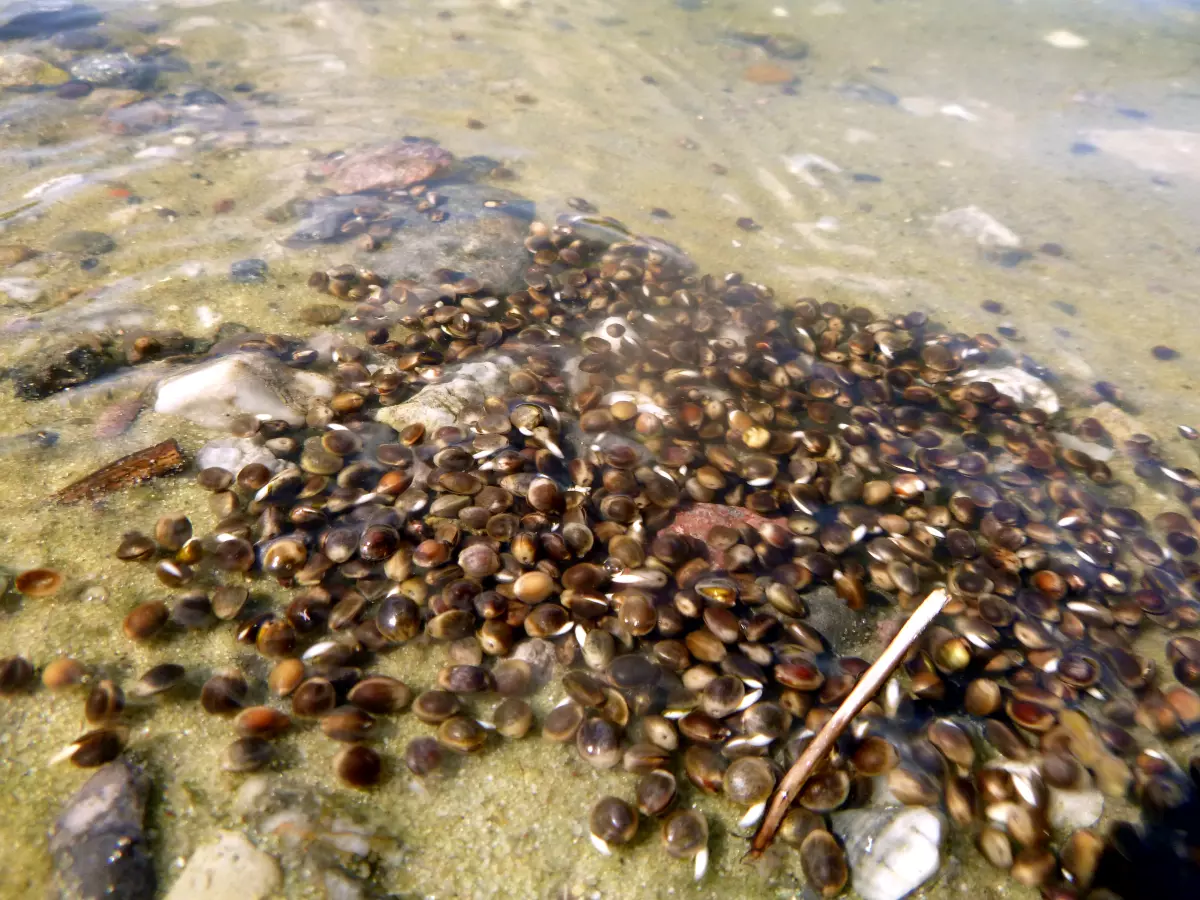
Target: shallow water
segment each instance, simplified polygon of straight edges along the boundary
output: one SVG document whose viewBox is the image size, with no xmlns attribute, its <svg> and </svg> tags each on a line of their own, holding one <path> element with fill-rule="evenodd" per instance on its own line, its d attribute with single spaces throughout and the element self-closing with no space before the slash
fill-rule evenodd
<svg viewBox="0 0 1200 900">
<path fill-rule="evenodd" d="M 171 328 L 207 337 L 223 322 L 301 336 L 317 331 L 297 316 L 315 297 L 304 283 L 311 269 L 351 260 L 351 244 L 295 251 L 279 243 L 295 228 L 275 214 L 293 198 L 315 193 L 306 175 L 318 154 L 407 135 L 429 136 L 459 157 L 488 156 L 516 177 L 490 182 L 532 199 L 542 220 L 569 210 L 568 197 L 683 247 L 709 271 L 739 270 L 787 298 L 811 296 L 900 313 L 916 308 L 959 331 L 1004 334 L 1012 350 L 1051 370 L 1066 407 L 1090 408 L 1094 382 L 1113 382 L 1127 397 L 1121 427 L 1154 435 L 1178 465 L 1195 466 L 1195 445 L 1180 438 L 1177 424 L 1200 425 L 1193 394 L 1200 367 L 1194 322 L 1200 243 L 1200 77 L 1194 57 L 1200 14 L 1193 3 L 717 2 L 323 2 L 99 4 L 109 44 L 163 53 L 158 94 L 208 88 L 228 101 L 181 115 L 174 126 L 138 135 L 113 133 L 101 115 L 138 97 L 128 88 L 99 89 L 78 100 L 14 87 L 0 94 L 0 244 L 26 244 L 40 255 L 0 270 L 0 366 L 7 367 L 81 327 Z M 648 836 L 611 861 L 591 851 L 583 824 L 592 799 L 627 782 L 616 774 L 595 775 L 572 754 L 534 740 L 504 746 L 424 788 L 399 775 L 366 798 L 336 788 L 327 768 L 334 749 L 310 729 L 290 739 L 284 778 L 328 791 L 330 809 L 357 816 L 399 844 L 380 852 L 369 885 L 400 896 L 795 896 L 803 881 L 793 860 L 766 874 L 740 862 L 745 842 L 728 834 L 737 818 L 723 802 L 700 799 L 714 820 L 713 871 L 700 886 Z M 261 663 L 225 630 L 134 646 L 118 630 L 126 609 L 164 593 L 149 569 L 116 562 L 111 551 L 129 526 L 149 528 L 161 510 L 199 510 L 197 533 L 212 525 L 203 492 L 187 478 L 166 479 L 80 508 L 48 505 L 47 494 L 109 460 L 172 436 L 189 452 L 217 434 L 168 416 L 143 413 L 122 436 L 95 438 L 95 419 L 114 401 L 134 396 L 161 373 L 152 369 L 32 402 L 1 395 L 0 533 L 9 571 L 50 565 L 68 574 L 68 587 L 51 601 L 7 595 L 0 606 L 0 656 L 21 651 L 38 666 L 67 654 L 128 679 L 166 658 L 200 670 Z M 85 775 L 44 761 L 80 731 L 77 699 L 40 693 L 0 705 L 0 792 L 15 799 L 1 823 L 0 897 L 42 894 L 50 874 L 41 836 L 63 799 Z M 231 728 L 181 701 L 135 721 L 133 746 L 163 790 L 150 820 L 166 884 L 190 851 L 220 827 L 238 826 L 237 778 L 215 766 Z M 1022 896 L 965 848 L 955 845 L 929 896 Z M 388 655 L 379 669 L 425 686 L 443 657 L 433 646 Z M 262 836 L 285 856 L 286 896 L 323 896 L 302 853 Z M 80 228 L 110 234 L 116 249 L 93 256 L 53 251 L 55 237 Z M 61 65 L 86 54 L 37 38 L 0 42 L 0 54 L 28 52 Z M 261 257 L 270 269 L 263 284 L 230 283 L 231 261 Z M 398 747 L 419 725 L 401 716 L 385 743 Z M 775 57 L 745 34 L 771 35 L 789 52 Z M 41 428 L 60 434 L 51 448 L 19 437 Z M 103 585 L 108 599 L 78 599 L 88 585 Z M 1159 344 L 1180 354 L 1163 362 L 1150 353 Z"/>
</svg>

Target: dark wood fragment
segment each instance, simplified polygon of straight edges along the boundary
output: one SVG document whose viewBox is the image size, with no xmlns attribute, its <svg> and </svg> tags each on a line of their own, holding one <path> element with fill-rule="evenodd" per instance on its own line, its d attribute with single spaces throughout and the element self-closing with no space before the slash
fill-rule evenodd
<svg viewBox="0 0 1200 900">
<path fill-rule="evenodd" d="M 159 477 L 176 473 L 184 469 L 188 463 L 174 438 L 121 458 L 74 482 L 54 494 L 52 499 L 61 503 L 72 503 L 96 498 Z"/>
</svg>

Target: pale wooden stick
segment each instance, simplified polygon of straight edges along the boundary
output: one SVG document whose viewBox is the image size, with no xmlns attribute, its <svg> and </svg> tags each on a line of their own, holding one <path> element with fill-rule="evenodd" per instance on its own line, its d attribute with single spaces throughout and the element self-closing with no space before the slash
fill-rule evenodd
<svg viewBox="0 0 1200 900">
<path fill-rule="evenodd" d="M 912 614 L 875 663 L 868 668 L 849 695 L 822 728 L 781 780 L 769 804 L 768 809 L 751 845 L 750 856 L 756 859 L 768 848 L 789 807 L 818 763 L 822 760 L 851 721 L 875 694 L 948 601 L 946 590 L 939 588 L 931 592 Z"/>
</svg>

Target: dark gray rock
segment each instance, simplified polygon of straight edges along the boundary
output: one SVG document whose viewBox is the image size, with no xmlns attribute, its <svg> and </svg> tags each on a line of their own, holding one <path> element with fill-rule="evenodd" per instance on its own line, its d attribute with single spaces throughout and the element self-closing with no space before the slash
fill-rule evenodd
<svg viewBox="0 0 1200 900">
<path fill-rule="evenodd" d="M 899 97 L 893 93 L 877 85 L 866 81 L 852 80 L 842 84 L 837 88 L 838 92 L 849 98 L 871 104 L 883 106 L 896 106 L 899 102 Z"/>
<path fill-rule="evenodd" d="M 85 58 L 73 64 L 70 68 L 71 75 L 78 80 L 86 81 L 98 86 L 127 88 L 137 90 L 147 90 L 153 86 L 158 76 L 158 71 L 153 65 L 139 61 L 126 52 L 99 54 Z"/>
<path fill-rule="evenodd" d="M 809 610 L 808 616 L 804 621 L 822 634 L 835 650 L 841 651 L 845 648 L 847 640 L 853 640 L 856 627 L 860 624 L 860 617 L 827 585 L 820 585 L 802 594 L 803 599 Z"/>
<path fill-rule="evenodd" d="M 91 256 L 103 254 L 112 251 L 116 245 L 113 239 L 108 235 L 102 232 L 92 231 L 70 231 L 57 235 L 50 243 L 51 249 L 59 252 Z"/>
<path fill-rule="evenodd" d="M 208 347 L 208 342 L 196 340 L 174 332 L 139 333 L 128 332 L 122 335 L 105 333 L 74 335 L 23 354 L 6 374 L 13 380 L 16 397 L 25 400 L 41 399 L 66 389 L 82 385 L 127 366 L 140 364 L 157 357 L 201 352 Z M 137 336 L 146 335 L 153 339 L 156 352 L 148 355 L 138 351 L 134 346 Z"/>
<path fill-rule="evenodd" d="M 266 280 L 268 269 L 268 265 L 263 259 L 249 258 L 232 263 L 230 269 L 230 279 L 236 283 L 260 283 Z"/>
<path fill-rule="evenodd" d="M 371 221 L 389 226 L 394 232 L 379 251 L 360 254 L 359 264 L 390 278 L 428 282 L 431 273 L 443 268 L 470 274 L 503 293 L 518 290 L 528 257 L 523 244 L 534 215 L 534 203 L 509 191 L 471 182 L 439 183 L 434 188 L 439 199 L 435 210 L 446 217 L 440 221 L 416 209 L 416 199 L 403 194 L 353 194 L 319 198 L 300 207 L 301 223 L 284 244 L 296 248 L 348 240 L 356 231 L 346 227 L 363 208 L 371 210 Z"/>
<path fill-rule="evenodd" d="M 98 24 L 102 19 L 101 13 L 92 7 L 68 2 L 46 2 L 30 2 L 14 4 L 3 10 L 8 19 L 0 27 L 0 41 L 45 37 L 69 30 L 88 27 Z"/>
<path fill-rule="evenodd" d="M 60 49 L 78 52 L 96 50 L 101 49 L 108 45 L 108 37 L 98 31 L 88 28 L 63 32 L 56 34 L 53 39 L 53 44 Z"/>
<path fill-rule="evenodd" d="M 204 89 L 196 89 L 184 93 L 180 99 L 180 104 L 185 107 L 196 106 L 205 106 L 226 105 L 226 100 L 218 94 L 210 90 Z"/>
<path fill-rule="evenodd" d="M 54 861 L 54 897 L 64 900 L 148 900 L 156 894 L 157 880 L 143 825 L 150 781 L 142 771 L 124 760 L 117 760 L 102 767 L 69 799 L 49 834 L 49 849 Z"/>
</svg>

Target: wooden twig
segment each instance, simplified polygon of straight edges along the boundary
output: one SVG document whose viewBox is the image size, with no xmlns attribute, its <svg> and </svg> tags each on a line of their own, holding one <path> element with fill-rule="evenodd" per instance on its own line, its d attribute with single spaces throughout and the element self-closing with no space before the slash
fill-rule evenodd
<svg viewBox="0 0 1200 900">
<path fill-rule="evenodd" d="M 944 589 L 938 588 L 931 592 L 912 614 L 878 659 L 861 677 L 852 691 L 787 772 L 770 800 L 765 816 L 751 844 L 750 857 L 756 859 L 769 847 L 790 805 L 803 787 L 809 776 L 853 719 L 877 692 L 933 619 L 939 614 L 949 599 Z"/>
<path fill-rule="evenodd" d="M 179 472 L 186 467 L 187 462 L 175 440 L 169 439 L 158 444 L 134 453 L 113 462 L 58 491 L 52 498 L 59 503 L 73 503 L 85 500 L 94 500 L 106 494 L 159 477 Z"/>
</svg>

